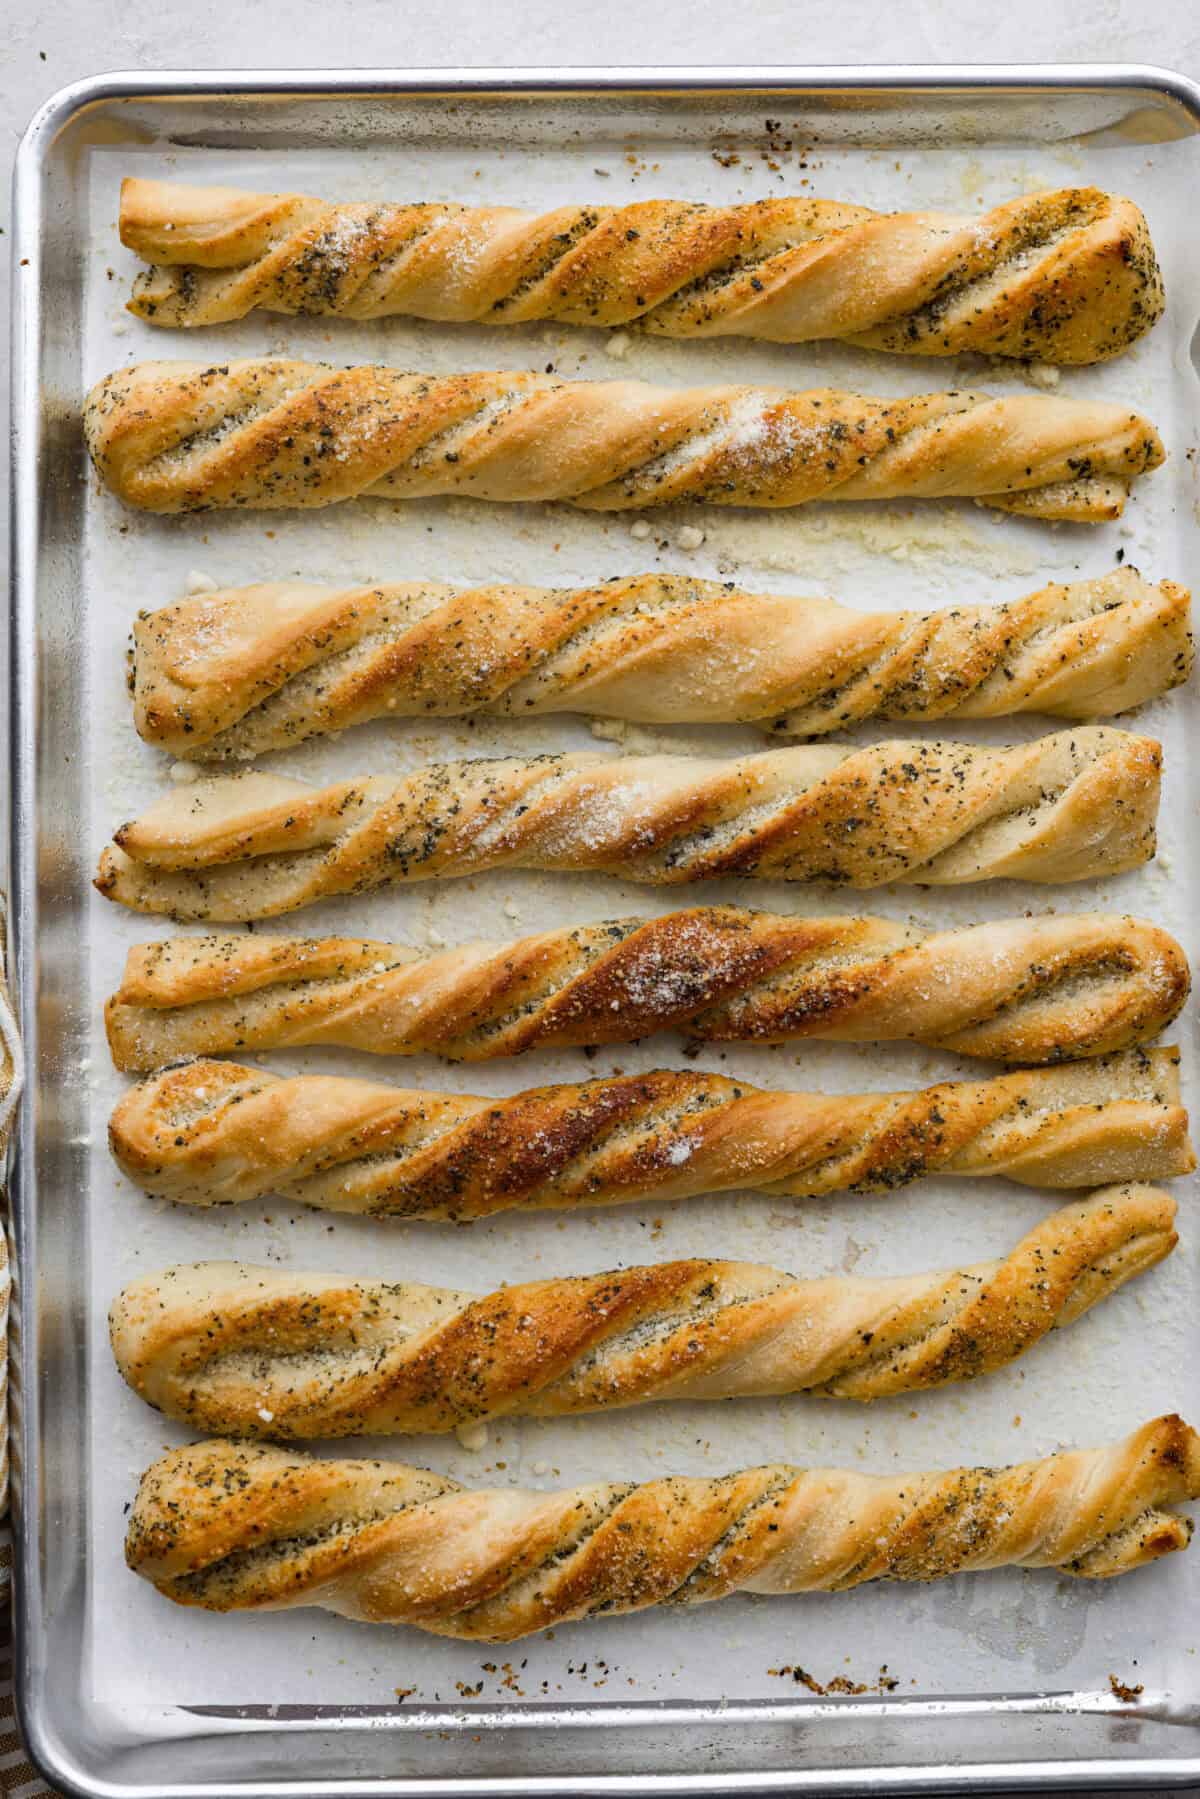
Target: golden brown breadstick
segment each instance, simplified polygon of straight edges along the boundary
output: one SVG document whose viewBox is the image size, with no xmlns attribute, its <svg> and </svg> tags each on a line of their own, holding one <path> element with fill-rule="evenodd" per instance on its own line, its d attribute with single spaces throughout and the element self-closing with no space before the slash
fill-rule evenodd
<svg viewBox="0 0 1200 1799">
<path fill-rule="evenodd" d="M 273 1446 L 216 1440 L 171 1451 L 144 1474 L 129 1519 L 125 1556 L 130 1567 L 178 1603 L 224 1612 L 316 1605 L 351 1618 L 405 1625 L 452 1637 L 504 1641 L 588 1615 L 631 1612 L 657 1603 L 698 1604 L 738 1591 L 769 1594 L 844 1590 L 877 1579 L 921 1581 L 1004 1566 L 1053 1568 L 1085 1579 L 1116 1576 L 1188 1545 L 1192 1524 L 1168 1508 L 1200 1496 L 1200 1438 L 1177 1416 L 1167 1414 L 1107 1448 L 1071 1451 L 1011 1467 L 880 1475 L 773 1464 L 715 1478 L 662 1478 L 643 1485 L 602 1483 L 560 1491 L 465 1490 L 452 1480 L 398 1463 L 319 1459 Z"/>
<path fill-rule="evenodd" d="M 121 187 L 121 241 L 155 266 L 138 276 L 129 310 L 161 326 L 207 325 L 240 318 L 252 310 L 367 319 L 403 314 L 434 320 L 503 323 L 547 319 L 589 326 L 628 325 L 673 337 L 739 335 L 788 343 L 843 337 L 880 349 L 936 355 L 975 351 L 1064 363 L 1090 363 L 1116 355 L 1153 325 L 1163 308 L 1162 284 L 1146 221 L 1134 203 L 1089 187 L 1026 194 L 973 218 L 937 212 L 882 213 L 819 199 L 781 198 L 720 207 L 660 199 L 613 206 L 566 206 L 540 215 L 511 208 L 433 204 L 328 203 L 311 197 L 127 178 Z"/>
<path fill-rule="evenodd" d="M 624 382 L 563 382 L 549 375 L 505 372 L 418 375 L 376 365 L 345 369 L 280 358 L 220 363 L 150 362 L 114 372 L 92 388 L 83 421 L 91 457 L 103 481 L 128 504 L 163 514 L 221 508 L 318 507 L 364 494 L 401 499 L 459 493 L 493 501 L 568 501 L 593 510 L 635 509 L 682 500 L 777 509 L 811 502 L 959 496 L 1040 519 L 1094 521 L 1120 516 L 1132 481 L 1164 459 L 1154 425 L 1125 406 L 1039 396 L 1000 397 L 960 391 L 887 399 L 822 389 L 803 392 L 739 385 L 683 389 Z"/>
<path fill-rule="evenodd" d="M 1004 749 L 919 740 L 857 748 L 825 745 L 772 750 L 736 759 L 682 755 L 623 757 L 589 753 L 434 764 L 405 776 L 343 781 L 321 789 L 277 775 L 247 773 L 173 787 L 139 818 L 121 827 L 101 857 L 95 885 L 103 895 L 135 910 L 187 921 L 233 922 L 287 914 L 323 898 L 409 882 L 508 869 L 601 873 L 664 886 L 730 876 L 843 883 L 859 889 L 904 882 L 952 885 L 997 878 L 1063 883 L 1138 867 L 1154 854 L 1162 751 L 1156 741 L 1104 727 L 1085 727 Z"/>
<path fill-rule="evenodd" d="M 1178 1051 L 1158 1049 L 1010 1073 L 989 1080 L 946 1082 L 915 1092 L 832 1095 L 769 1091 L 721 1075 L 665 1070 L 544 1087 L 494 1099 L 392 1087 L 356 1078 L 276 1074 L 231 1062 L 201 1059 L 168 1067 L 123 1095 L 110 1118 L 109 1145 L 123 1172 L 156 1197 L 199 1206 L 227 1205 L 270 1194 L 335 1212 L 461 1222 L 513 1209 L 553 1209 L 670 1200 L 747 1187 L 780 1197 L 806 1198 L 841 1191 L 888 1191 L 929 1175 L 1001 1175 L 1024 1184 L 1068 1188 L 1172 1177 L 1196 1166 L 1178 1086 Z"/>
<path fill-rule="evenodd" d="M 187 759 L 240 761 L 378 717 L 443 717 L 477 713 L 519 718 L 575 710 L 642 722 L 747 722 L 777 733 L 815 737 L 866 719 L 992 718 L 1033 710 L 1078 719 L 1121 713 L 1185 681 L 1192 665 L 1188 591 L 1169 581 L 1149 585 L 1129 566 L 1098 579 L 1049 586 L 1003 606 L 957 606 L 934 613 L 855 612 L 832 601 L 738 591 L 731 586 L 674 575 L 617 577 L 593 588 L 556 590 L 504 585 L 462 590 L 424 581 L 342 589 L 282 581 L 195 595 L 137 617 L 130 660 L 135 721 L 142 738 Z"/>
<path fill-rule="evenodd" d="M 1174 1202 L 1160 1188 L 1121 1185 L 1068 1205 L 1039 1222 L 1006 1257 L 942 1272 L 885 1278 L 838 1276 L 806 1280 L 740 1261 L 687 1260 L 507 1286 L 484 1296 L 409 1282 L 383 1283 L 225 1261 L 171 1267 L 126 1286 L 109 1312 L 112 1348 L 123 1377 L 150 1405 L 198 1431 L 282 1441 L 451 1431 L 460 1425 L 518 1415 L 557 1416 L 667 1400 L 711 1400 L 804 1392 L 863 1401 L 979 1377 L 1006 1365 L 1170 1254 L 1176 1243 Z"/>
<path fill-rule="evenodd" d="M 1178 1014 L 1190 988 L 1188 963 L 1177 941 L 1148 922 L 1104 913 L 1020 918 L 935 934 L 880 918 L 782 916 L 728 907 L 697 907 L 650 919 L 626 918 L 542 933 L 505 944 L 474 943 L 427 955 L 371 940 L 276 938 L 247 933 L 173 938 L 133 947 L 120 988 L 105 1008 L 110 1046 L 118 1068 L 144 1071 L 189 1055 L 324 1043 L 380 1054 L 434 1053 L 458 1060 L 488 1060 L 535 1049 L 636 1041 L 660 1030 L 681 1029 L 704 1041 L 917 1041 L 958 1053 L 1017 1063 L 1057 1063 L 1147 1042 Z"/>
</svg>

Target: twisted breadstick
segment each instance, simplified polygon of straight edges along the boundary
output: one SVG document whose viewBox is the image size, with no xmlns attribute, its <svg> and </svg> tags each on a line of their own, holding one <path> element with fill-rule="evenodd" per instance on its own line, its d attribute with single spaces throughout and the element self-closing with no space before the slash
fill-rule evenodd
<svg viewBox="0 0 1200 1799">
<path fill-rule="evenodd" d="M 972 496 L 1003 510 L 1046 519 L 1098 521 L 1120 515 L 1132 481 L 1164 459 L 1155 427 L 1123 406 L 1035 396 L 995 397 L 964 391 L 885 400 L 823 389 L 803 392 L 748 386 L 672 389 L 627 382 L 569 383 L 535 373 L 408 374 L 385 366 L 350 368 L 275 359 L 235 361 L 217 366 L 178 362 L 145 363 L 109 374 L 89 394 L 83 419 L 90 453 L 102 479 L 128 504 L 164 514 L 219 508 L 316 507 L 365 494 L 406 499 L 458 493 L 495 501 L 567 501 L 599 511 L 639 508 L 683 500 L 756 507 L 785 507 L 813 501 Z"/>
<path fill-rule="evenodd" d="M 830 880 L 861 888 L 911 881 L 944 885 L 1002 877 L 1041 882 L 1071 881 L 1138 867 L 1154 853 L 1161 753 L 1157 742 L 1102 727 L 1086 727 L 1003 750 L 917 740 L 853 749 L 825 746 L 775 750 L 737 759 L 682 756 L 611 757 L 591 753 L 436 764 L 407 776 L 344 781 L 322 789 L 276 775 L 242 774 L 173 788 L 138 819 L 121 827 L 100 860 L 95 886 L 107 897 L 138 911 L 213 922 L 260 919 L 294 911 L 326 897 L 435 877 L 463 876 L 497 868 L 598 872 L 666 886 L 734 875 L 792 880 Z"/>
<path fill-rule="evenodd" d="M 1066 1206 L 1039 1223 L 1006 1257 L 955 1270 L 891 1278 L 831 1277 L 803 1281 L 769 1268 L 738 1262 L 689 1260 L 509 1286 L 484 1296 L 404 1282 L 380 1283 L 222 1261 L 172 1267 L 128 1285 L 110 1308 L 113 1353 L 124 1379 L 152 1406 L 198 1431 L 283 1440 L 449 1431 L 466 1422 L 518 1415 L 555 1416 L 665 1400 L 708 1400 L 802 1392 L 863 1401 L 975 1378 L 1005 1365 L 1170 1254 L 1176 1243 L 1174 1203 L 1160 1188 L 1123 1185 Z"/>
<path fill-rule="evenodd" d="M 512 1209 L 551 1209 L 677 1199 L 749 1186 L 783 1198 L 893 1189 L 928 1175 L 1002 1175 L 1028 1185 L 1074 1187 L 1183 1174 L 1195 1167 L 1174 1050 L 1136 1050 L 1049 1070 L 1025 1070 L 984 1081 L 943 1083 L 917 1092 L 830 1096 L 768 1091 L 718 1075 L 662 1070 L 534 1089 L 502 1100 L 398 1089 L 363 1080 L 307 1075 L 283 1077 L 225 1061 L 197 1060 L 167 1068 L 128 1092 L 115 1107 L 109 1127 L 110 1148 L 123 1171 L 154 1196 L 200 1206 L 226 1205 L 272 1193 L 327 1210 L 392 1218 L 470 1220 Z"/>
<path fill-rule="evenodd" d="M 560 209 L 540 216 L 505 207 L 328 203 L 304 196 L 128 179 L 121 185 L 121 241 L 155 266 L 138 277 L 129 310 L 162 326 L 206 325 L 241 318 L 254 309 L 366 319 L 402 314 L 435 320 L 505 323 L 545 318 L 595 327 L 640 321 L 647 331 L 674 337 L 737 335 L 788 343 L 845 337 L 878 349 L 947 355 L 972 350 L 1065 363 L 1090 363 L 1116 355 L 1153 325 L 1163 308 L 1162 283 L 1145 219 L 1134 203 L 1088 187 L 1024 195 L 973 219 L 933 212 L 888 214 L 816 199 L 773 199 L 720 208 L 670 200 Z"/>
<path fill-rule="evenodd" d="M 814 737 L 866 719 L 992 718 L 1031 710 L 1078 718 L 1124 712 L 1186 680 L 1192 664 L 1188 591 L 1168 581 L 1152 587 L 1130 567 L 1098 579 L 1050 586 L 1007 605 L 918 613 L 855 613 L 830 601 L 740 592 L 729 586 L 672 575 L 636 575 L 578 591 L 494 585 L 465 591 L 423 581 L 344 589 L 276 582 L 199 594 L 139 617 L 134 626 L 130 677 L 137 729 L 146 740 L 189 759 L 242 760 L 380 716 L 450 716 L 478 712 L 518 718 L 574 709 L 644 722 L 752 722 L 775 732 Z"/>
<path fill-rule="evenodd" d="M 659 1603 L 698 1604 L 739 1591 L 768 1594 L 844 1590 L 878 1578 L 921 1581 L 1008 1565 L 1050 1568 L 1089 1579 L 1116 1576 L 1188 1545 L 1192 1524 L 1166 1508 L 1200 1496 L 1200 1438 L 1176 1415 L 1167 1414 L 1106 1449 L 1072 1451 L 1010 1467 L 880 1476 L 773 1464 L 715 1478 L 666 1477 L 643 1485 L 603 1483 L 560 1491 L 465 1490 L 449 1479 L 397 1463 L 319 1459 L 277 1447 L 217 1440 L 175 1449 L 144 1474 L 129 1518 L 127 1564 L 175 1602 L 221 1611 L 316 1605 L 354 1619 L 411 1625 L 449 1637 L 503 1641 L 590 1615 L 629 1612 Z"/>
<path fill-rule="evenodd" d="M 161 940 L 131 949 L 120 988 L 105 1007 L 110 1048 L 119 1069 L 146 1070 L 188 1055 L 325 1043 L 381 1054 L 431 1052 L 454 1059 L 489 1060 L 533 1049 L 636 1041 L 662 1029 L 682 1029 L 705 1041 L 918 1041 L 957 1053 L 1020 1063 L 1052 1063 L 1105 1053 L 1149 1040 L 1179 1013 L 1190 986 L 1184 951 L 1167 933 L 1144 921 L 1102 914 L 1017 919 L 931 935 L 889 920 L 867 917 L 788 917 L 725 907 L 699 907 L 647 920 L 632 918 L 552 931 L 504 944 L 474 943 L 423 957 L 396 945 L 353 939 L 291 939 L 239 934 Z"/>
</svg>

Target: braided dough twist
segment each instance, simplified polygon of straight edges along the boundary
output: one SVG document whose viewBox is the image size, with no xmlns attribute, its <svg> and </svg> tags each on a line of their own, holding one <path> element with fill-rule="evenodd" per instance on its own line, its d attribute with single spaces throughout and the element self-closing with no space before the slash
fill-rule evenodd
<svg viewBox="0 0 1200 1799">
<path fill-rule="evenodd" d="M 722 207 L 659 199 L 614 206 L 566 206 L 540 216 L 512 208 L 427 204 L 330 204 L 311 197 L 128 179 L 121 185 L 121 241 L 154 265 L 135 282 L 130 311 L 161 326 L 202 326 L 240 318 L 252 310 L 369 319 L 401 314 L 442 321 L 520 322 L 539 318 L 597 327 L 630 324 L 670 337 L 742 336 L 788 343 L 843 337 L 877 349 L 947 355 L 973 351 L 1067 363 L 1092 363 L 1118 354 L 1153 325 L 1163 309 L 1162 283 L 1145 219 L 1134 203 L 1088 187 L 1023 195 L 974 219 L 933 212 L 885 214 L 818 199 L 773 199 Z"/>
<path fill-rule="evenodd" d="M 126 503 L 163 514 L 220 508 L 318 507 L 365 494 L 400 499 L 456 494 L 497 501 L 566 501 L 597 510 L 634 509 L 680 501 L 776 508 L 814 501 L 973 496 L 996 508 L 1036 517 L 1094 522 L 1119 516 L 1133 480 L 1164 459 L 1154 425 L 1124 406 L 1038 396 L 996 397 L 963 391 L 885 400 L 823 389 L 804 392 L 738 385 L 677 390 L 630 382 L 568 383 L 543 374 L 500 372 L 421 376 L 378 365 L 345 369 L 284 359 L 250 359 L 215 365 L 156 361 L 113 372 L 92 388 L 83 413 L 88 447 L 101 478 Z"/>
<path fill-rule="evenodd" d="M 522 717 L 576 710 L 641 722 L 747 722 L 777 733 L 815 737 L 869 719 L 993 718 L 1033 710 L 1077 719 L 1124 712 L 1186 680 L 1192 665 L 1188 591 L 1168 581 L 1152 586 L 1130 567 L 1097 579 L 1047 587 L 1009 604 L 921 613 L 859 613 L 826 600 L 741 592 L 727 585 L 673 575 L 637 575 L 580 590 L 498 586 L 461 590 L 426 581 L 340 589 L 285 581 L 199 594 L 139 616 L 134 626 L 130 676 L 137 730 L 147 741 L 188 759 L 241 761 L 377 717 L 491 715 Z"/>
<path fill-rule="evenodd" d="M 944 1272 L 884 1278 L 833 1276 L 805 1281 L 747 1262 L 688 1260 L 512 1285 L 483 1296 L 408 1282 L 382 1283 L 224 1261 L 170 1267 L 125 1287 L 110 1311 L 111 1346 L 123 1377 L 150 1405 L 198 1431 L 287 1441 L 361 1435 L 447 1432 L 467 1422 L 521 1415 L 557 1416 L 667 1400 L 710 1400 L 803 1392 L 862 1401 L 976 1378 L 1004 1366 L 1171 1253 L 1176 1243 L 1174 1202 L 1159 1188 L 1124 1185 L 1066 1206 L 1039 1223 L 1006 1257 Z"/>
<path fill-rule="evenodd" d="M 122 1070 L 147 1070 L 189 1055 L 327 1043 L 384 1055 L 430 1052 L 458 1060 L 488 1060 L 536 1049 L 637 1041 L 659 1030 L 684 1029 L 700 1041 L 916 1041 L 961 1054 L 1021 1063 L 1052 1063 L 1103 1054 L 1149 1040 L 1179 1013 L 1191 984 L 1186 959 L 1176 940 L 1148 922 L 1107 914 L 1021 918 L 933 934 L 882 918 L 781 916 L 729 907 L 697 907 L 650 919 L 628 918 L 535 934 L 506 944 L 472 943 L 430 955 L 371 940 L 274 938 L 251 933 L 169 938 L 131 948 L 120 988 L 105 1007 L 113 1060 Z"/>
<path fill-rule="evenodd" d="M 1167 1414 L 1107 1448 L 1072 1451 L 1010 1467 L 883 1475 L 772 1464 L 715 1478 L 668 1477 L 645 1484 L 602 1483 L 560 1491 L 464 1490 L 451 1480 L 398 1463 L 319 1459 L 277 1447 L 217 1440 L 175 1449 L 144 1474 L 129 1517 L 127 1564 L 176 1602 L 222 1612 L 315 1605 L 357 1620 L 410 1625 L 451 1637 L 503 1641 L 597 1613 L 625 1613 L 660 1603 L 699 1604 L 739 1591 L 767 1594 L 844 1590 L 877 1578 L 917 1581 L 1012 1565 L 1099 1579 L 1126 1572 L 1189 1544 L 1192 1524 L 1167 1508 L 1200 1496 L 1200 1438 L 1177 1416 Z"/>
<path fill-rule="evenodd" d="M 780 1197 L 808 1198 L 844 1190 L 888 1191 L 929 1175 L 1001 1175 L 1026 1185 L 1075 1187 L 1186 1174 L 1195 1166 L 1179 1085 L 1176 1050 L 1131 1051 L 1049 1070 L 1024 1070 L 981 1081 L 946 1082 L 915 1092 L 836 1095 L 768 1091 L 720 1075 L 664 1070 L 538 1088 L 499 1099 L 400 1089 L 360 1079 L 311 1075 L 282 1076 L 224 1061 L 196 1060 L 163 1070 L 122 1096 L 109 1121 L 109 1144 L 122 1171 L 155 1197 L 200 1206 L 226 1205 L 272 1194 L 334 1212 L 393 1218 L 471 1220 L 513 1209 L 555 1209 L 674 1199 L 747 1187 Z"/>
<path fill-rule="evenodd" d="M 1154 854 L 1162 751 L 1155 741 L 1104 727 L 1085 727 L 1005 749 L 916 740 L 857 748 L 827 745 L 772 750 L 736 759 L 671 755 L 623 757 L 589 753 L 434 764 L 405 776 L 342 781 L 321 789 L 283 776 L 245 773 L 172 788 L 141 817 L 121 827 L 99 861 L 98 891 L 135 911 L 223 923 L 277 916 L 329 897 L 430 878 L 464 876 L 499 868 L 608 874 L 663 886 L 731 876 L 841 882 L 860 889 L 907 881 L 949 886 L 997 877 L 1061 883 L 1138 867 Z"/>
</svg>

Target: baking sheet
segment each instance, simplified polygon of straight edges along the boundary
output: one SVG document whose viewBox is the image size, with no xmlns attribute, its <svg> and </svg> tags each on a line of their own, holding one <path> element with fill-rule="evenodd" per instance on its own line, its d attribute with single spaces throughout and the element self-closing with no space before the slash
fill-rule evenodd
<svg viewBox="0 0 1200 1799">
<path fill-rule="evenodd" d="M 567 584 L 645 568 L 677 569 L 880 608 L 1001 600 L 1053 579 L 1104 572 L 1122 552 L 1149 576 L 1186 579 L 1195 564 L 1195 372 L 1188 359 L 1200 256 L 1190 226 L 1189 146 L 938 150 L 745 153 L 728 167 L 701 149 L 590 139 L 537 150 L 475 143 L 273 152 L 91 150 L 84 359 L 87 382 L 124 363 L 162 355 L 202 359 L 275 352 L 439 370 L 550 365 L 568 377 L 828 383 L 896 393 L 962 384 L 1020 391 L 1030 376 L 968 358 L 930 363 L 842 349 L 631 339 L 622 357 L 603 334 L 536 325 L 509 330 L 255 318 L 211 331 L 156 333 L 122 311 L 135 262 L 116 239 L 117 186 L 123 173 L 309 190 L 333 197 L 461 199 L 548 206 L 584 196 L 687 195 L 717 201 L 805 190 L 880 206 L 983 207 L 1024 188 L 1092 181 L 1131 193 L 1148 213 L 1168 281 L 1169 313 L 1147 342 L 1107 369 L 1063 373 L 1058 392 L 1126 399 L 1156 419 L 1172 458 L 1140 486 L 1123 523 L 1087 531 L 991 517 L 969 504 L 819 508 L 771 516 L 680 508 L 648 515 L 652 537 L 632 538 L 633 519 L 457 500 L 404 505 L 369 501 L 320 513 L 145 519 L 88 485 L 85 533 L 89 839 L 94 849 L 161 788 L 169 764 L 135 738 L 124 691 L 124 647 L 132 612 L 177 598 L 197 573 L 225 585 L 284 576 L 350 582 L 406 576 Z M 89 1091 L 90 1598 L 87 1642 L 93 1700 L 135 1729 L 163 1705 L 284 1705 L 500 1705 L 793 1698 L 791 1667 L 877 1689 L 883 1667 L 898 1696 L 1060 1691 L 1108 1704 L 1111 1671 L 1175 1714 L 1195 1698 L 1200 1560 L 1184 1557 L 1100 1588 L 1017 1572 L 792 1600 L 732 1600 L 694 1615 L 668 1611 L 588 1623 L 496 1651 L 341 1621 L 315 1611 L 228 1619 L 174 1609 L 122 1566 L 123 1515 L 143 1466 L 187 1434 L 146 1409 L 118 1380 L 107 1345 L 104 1312 L 124 1281 L 172 1261 L 215 1256 L 473 1287 L 695 1253 L 759 1260 L 803 1274 L 897 1272 L 1000 1254 L 1046 1210 L 1046 1198 L 995 1182 L 931 1183 L 888 1196 L 792 1204 L 750 1195 L 574 1215 L 503 1218 L 481 1227 L 385 1226 L 263 1204 L 209 1216 L 152 1203 L 116 1175 L 103 1146 L 107 1114 L 125 1082 L 111 1072 L 99 1016 L 129 945 L 161 930 L 95 898 L 80 963 L 92 1031 L 79 1072 Z M 397 1439 L 376 1448 L 478 1484 L 567 1485 L 579 1480 L 713 1472 L 774 1458 L 888 1469 L 1006 1460 L 1116 1436 L 1163 1408 L 1188 1409 L 1197 1284 L 1191 1183 L 1177 1183 L 1185 1240 L 1172 1260 L 1009 1369 L 987 1380 L 864 1407 L 807 1399 L 643 1408 L 606 1417 L 496 1425 L 477 1454 L 448 1438 Z M 936 926 L 1049 908 L 1134 910 L 1164 923 L 1196 954 L 1187 901 L 1197 873 L 1193 697 L 1176 693 L 1138 718 L 1167 748 L 1159 863 L 1113 882 L 1046 891 L 1010 884 L 951 892 L 898 890 L 861 896 L 763 883 L 721 883 L 670 894 L 593 880 L 500 874 L 329 903 L 281 924 L 301 932 L 346 931 L 428 946 L 718 898 L 786 910 L 872 910 Z M 585 719 L 381 723 L 271 759 L 267 765 L 316 780 L 414 766 L 437 757 L 584 747 L 759 746 L 753 731 L 658 729 L 598 740 Z M 471 1067 L 315 1052 L 261 1058 L 277 1069 L 318 1068 L 480 1094 L 678 1061 L 678 1039 Z M 955 1074 L 954 1060 L 911 1048 L 704 1049 L 696 1063 L 776 1087 L 891 1088 Z M 955 727 L 955 735 L 996 742 L 1039 734 L 1044 720 Z M 1187 1093 L 1195 1090 L 1195 1042 L 1187 1019 L 1178 1024 Z M 702 548 L 685 554 L 674 541 L 685 523 L 705 529 Z"/>
</svg>

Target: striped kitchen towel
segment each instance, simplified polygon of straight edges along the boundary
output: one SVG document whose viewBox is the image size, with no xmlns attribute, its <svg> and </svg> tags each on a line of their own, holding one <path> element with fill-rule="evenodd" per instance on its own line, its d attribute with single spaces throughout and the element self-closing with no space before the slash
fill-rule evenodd
<svg viewBox="0 0 1200 1799">
<path fill-rule="evenodd" d="M 39 1799 L 49 1791 L 34 1770 L 18 1730 L 14 1707 L 12 1642 L 10 1613 L 12 1545 L 7 1525 L 0 1525 L 0 1794 L 6 1799 Z M 3 1198 L 2 1176 L 12 1120 L 23 1086 L 23 1055 L 5 978 L 3 903 L 0 899 L 0 1202 Z M 8 1329 L 11 1280 L 6 1228 L 0 1228 L 0 1518 L 6 1517 L 8 1498 Z"/>
</svg>

